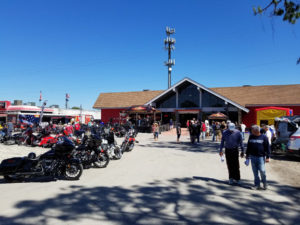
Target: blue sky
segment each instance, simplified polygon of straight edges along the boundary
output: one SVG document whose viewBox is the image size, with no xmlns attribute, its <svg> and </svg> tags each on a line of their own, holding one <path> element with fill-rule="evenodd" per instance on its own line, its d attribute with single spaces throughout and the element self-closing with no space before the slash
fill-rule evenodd
<svg viewBox="0 0 300 225">
<path fill-rule="evenodd" d="M 25 102 L 33 101 L 38 102 L 40 89 L 43 94 L 43 98 L 48 100 L 48 105 L 57 104 L 64 108 L 65 92 L 70 94 L 69 106 L 79 106 L 81 103 L 84 109 L 91 109 L 100 92 L 139 91 L 145 89 L 162 90 L 167 88 L 167 69 L 164 65 L 168 53 L 164 50 L 165 26 L 175 27 L 176 48 L 172 55 L 176 62 L 172 72 L 172 85 L 186 76 L 208 87 L 217 87 L 251 85 L 300 84 L 300 65 L 296 65 L 297 58 L 300 57 L 300 20 L 294 26 L 284 22 L 279 18 L 272 18 L 267 14 L 263 16 L 253 16 L 252 6 L 266 4 L 269 0 L 217 0 L 213 1 L 195 0 L 184 1 L 180 0 L 130 0 L 50 0 L 8 0 L 2 0 L 0 4 L 0 70 L 1 84 L 0 92 L 1 100 L 21 99 Z"/>
</svg>

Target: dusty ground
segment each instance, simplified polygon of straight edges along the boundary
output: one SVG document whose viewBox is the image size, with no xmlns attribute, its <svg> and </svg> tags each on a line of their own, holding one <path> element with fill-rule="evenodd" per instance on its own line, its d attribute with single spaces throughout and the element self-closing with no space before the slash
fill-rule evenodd
<svg viewBox="0 0 300 225">
<path fill-rule="evenodd" d="M 86 169 L 79 181 L 62 181 L 14 183 L 8 184 L 0 180 L 0 224 L 162 224 L 300 224 L 300 209 L 299 202 L 300 194 L 299 183 L 299 162 L 274 159 L 266 166 L 268 180 L 270 187 L 268 191 L 250 190 L 253 181 L 251 167 L 246 167 L 241 159 L 241 174 L 243 182 L 241 187 L 228 185 L 226 163 L 221 163 L 218 154 L 218 143 L 206 141 L 194 146 L 188 143 L 188 138 L 184 136 L 181 144 L 175 143 L 175 137 L 171 135 L 161 135 L 158 142 L 154 142 L 151 134 L 139 134 L 138 138 L 139 142 L 133 151 L 125 154 L 121 160 L 113 161 L 104 169 Z M 25 155 L 33 150 L 39 154 L 45 149 L 15 146 L 6 146 L 0 145 L 0 159 L 18 155 Z M 286 174 L 293 174 L 290 179 Z M 281 171 L 281 167 L 289 168 Z"/>
</svg>

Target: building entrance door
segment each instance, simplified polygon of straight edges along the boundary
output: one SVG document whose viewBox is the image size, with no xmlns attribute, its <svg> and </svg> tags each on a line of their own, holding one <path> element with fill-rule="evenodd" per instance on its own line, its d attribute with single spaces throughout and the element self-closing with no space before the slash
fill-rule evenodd
<svg viewBox="0 0 300 225">
<path fill-rule="evenodd" d="M 179 114 L 179 121 L 181 125 L 181 127 L 187 127 L 187 121 L 189 120 L 193 120 L 195 118 L 197 121 L 198 113 L 193 114 L 189 113 L 190 114 Z"/>
</svg>

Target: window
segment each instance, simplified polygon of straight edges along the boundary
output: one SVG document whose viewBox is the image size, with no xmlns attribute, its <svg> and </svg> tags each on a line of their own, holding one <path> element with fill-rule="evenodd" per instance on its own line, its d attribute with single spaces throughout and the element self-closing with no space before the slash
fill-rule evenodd
<svg viewBox="0 0 300 225">
<path fill-rule="evenodd" d="M 226 107 L 225 102 L 225 101 L 214 95 L 206 91 L 203 91 L 202 94 L 202 107 Z"/>
<path fill-rule="evenodd" d="M 159 108 L 176 108 L 176 93 L 172 91 L 171 92 L 167 94 L 160 99 L 156 102 L 156 107 Z"/>
<path fill-rule="evenodd" d="M 180 108 L 195 108 L 199 107 L 200 96 L 199 96 L 200 94 L 197 88 L 197 86 L 188 82 L 183 83 L 178 89 L 179 107 Z"/>
</svg>

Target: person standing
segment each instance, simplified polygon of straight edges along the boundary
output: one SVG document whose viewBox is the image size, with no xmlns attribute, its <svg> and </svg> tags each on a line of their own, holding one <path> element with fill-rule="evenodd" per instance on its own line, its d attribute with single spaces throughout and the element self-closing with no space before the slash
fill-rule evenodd
<svg viewBox="0 0 300 225">
<path fill-rule="evenodd" d="M 206 134 L 206 126 L 205 122 L 202 122 L 201 129 L 201 134 L 202 140 L 205 140 Z"/>
<path fill-rule="evenodd" d="M 246 155 L 246 159 L 250 159 L 251 160 L 251 164 L 254 177 L 254 188 L 257 189 L 261 189 L 260 184 L 262 180 L 263 185 L 263 189 L 266 190 L 267 188 L 266 172 L 265 167 L 265 162 L 269 163 L 270 150 L 269 141 L 266 135 L 260 133 L 260 127 L 257 125 L 253 125 L 251 129 L 252 133 L 249 138 L 247 145 Z M 258 173 L 260 173 L 261 180 L 259 177 Z"/>
<path fill-rule="evenodd" d="M 241 157 L 244 157 L 244 149 L 242 136 L 240 132 L 236 129 L 235 128 L 235 124 L 233 123 L 229 123 L 228 128 L 228 129 L 224 131 L 222 137 L 220 147 L 220 153 L 219 151 L 220 156 L 223 156 L 223 148 L 225 145 L 225 154 L 229 176 L 229 184 L 233 184 L 234 182 L 238 184 L 240 184 L 240 179 L 239 158 L 239 146 L 241 149 Z"/>
<path fill-rule="evenodd" d="M 245 137 L 246 125 L 242 123 L 241 122 L 241 126 L 240 124 L 243 140 L 245 139 Z"/>
<path fill-rule="evenodd" d="M 216 124 L 213 120 L 212 122 L 212 141 L 215 142 L 216 136 Z"/>
<path fill-rule="evenodd" d="M 14 126 L 12 122 L 10 120 L 7 124 L 7 134 L 10 138 L 11 137 L 14 129 Z"/>
<path fill-rule="evenodd" d="M 201 127 L 201 121 L 197 121 L 196 128 L 196 133 L 197 143 L 200 143 Z"/>
<path fill-rule="evenodd" d="M 177 138 L 177 142 L 179 142 L 181 134 L 181 124 L 179 123 L 178 122 L 176 128 Z"/>
<path fill-rule="evenodd" d="M 153 126 L 153 128 L 154 140 L 157 141 L 158 139 L 159 130 L 159 126 L 158 123 L 155 122 Z"/>
<path fill-rule="evenodd" d="M 264 135 L 265 134 L 268 140 L 270 146 L 271 146 L 272 138 L 272 134 L 270 130 L 268 125 L 264 125 L 263 130 L 265 131 Z"/>
<path fill-rule="evenodd" d="M 221 133 L 221 129 L 220 122 L 216 122 L 216 141 L 220 141 L 221 139 L 222 134 Z"/>
</svg>

